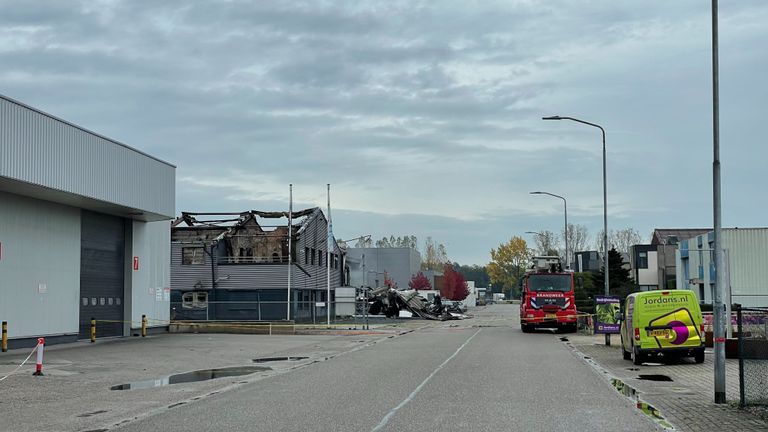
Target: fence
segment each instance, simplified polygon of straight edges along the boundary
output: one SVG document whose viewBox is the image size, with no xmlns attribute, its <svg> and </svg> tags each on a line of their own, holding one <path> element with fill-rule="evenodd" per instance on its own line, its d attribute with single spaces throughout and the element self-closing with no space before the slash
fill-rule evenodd
<svg viewBox="0 0 768 432">
<path fill-rule="evenodd" d="M 170 321 L 279 321 L 288 319 L 288 305 L 286 301 L 208 301 L 195 303 L 185 302 L 171 302 Z M 366 310 L 363 299 L 351 299 L 347 301 L 331 301 L 330 304 L 324 301 L 293 301 L 291 307 L 290 320 L 300 323 L 322 324 L 328 322 L 328 310 L 330 306 L 330 322 L 337 324 L 364 324 L 366 316 Z"/>
<path fill-rule="evenodd" d="M 768 308 L 744 308 L 736 306 L 736 319 L 738 343 L 740 406 L 755 405 L 768 405 Z"/>
</svg>

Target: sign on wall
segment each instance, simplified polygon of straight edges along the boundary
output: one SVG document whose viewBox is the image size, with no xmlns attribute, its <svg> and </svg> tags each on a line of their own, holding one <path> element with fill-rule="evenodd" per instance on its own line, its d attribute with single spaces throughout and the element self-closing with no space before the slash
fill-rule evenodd
<svg viewBox="0 0 768 432">
<path fill-rule="evenodd" d="M 138 271 L 139 269 L 139 258 L 138 256 L 134 256 L 133 259 L 133 269 L 134 271 Z"/>
</svg>

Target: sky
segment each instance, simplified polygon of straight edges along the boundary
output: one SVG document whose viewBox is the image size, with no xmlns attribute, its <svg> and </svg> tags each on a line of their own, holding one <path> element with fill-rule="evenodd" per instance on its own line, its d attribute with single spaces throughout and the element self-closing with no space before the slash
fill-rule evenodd
<svg viewBox="0 0 768 432">
<path fill-rule="evenodd" d="M 176 211 L 288 210 L 288 184 L 294 184 L 294 208 L 326 205 L 326 184 L 330 184 L 335 237 L 410 235 L 445 243 L 450 258 L 463 264 L 486 264 L 491 249 L 517 235 L 534 242 L 526 231 L 563 230 L 563 201 L 528 193 L 539 189 L 567 197 L 569 223 L 586 225 L 593 238 L 602 227 L 602 159 L 600 130 L 568 121 L 541 121 L 542 115 L 572 116 L 602 125 L 606 129 L 609 229 L 635 228 L 647 241 L 653 229 L 712 226 L 712 83 L 710 2 L 697 0 L 615 1 L 606 0 L 316 1 L 0 1 L 0 93 L 177 165 Z M 742 0 L 720 4 L 720 119 L 724 226 L 751 227 L 767 225 L 765 128 L 761 126 L 768 99 L 764 77 L 768 66 L 768 1 Z"/>
</svg>

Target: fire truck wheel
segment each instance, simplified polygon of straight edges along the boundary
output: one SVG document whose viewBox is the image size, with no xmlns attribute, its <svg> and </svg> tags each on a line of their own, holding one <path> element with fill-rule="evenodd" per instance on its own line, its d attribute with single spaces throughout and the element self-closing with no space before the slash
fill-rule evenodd
<svg viewBox="0 0 768 432">
<path fill-rule="evenodd" d="M 532 332 L 532 327 L 526 324 L 522 324 L 521 322 L 521 328 L 523 333 L 528 333 Z"/>
</svg>

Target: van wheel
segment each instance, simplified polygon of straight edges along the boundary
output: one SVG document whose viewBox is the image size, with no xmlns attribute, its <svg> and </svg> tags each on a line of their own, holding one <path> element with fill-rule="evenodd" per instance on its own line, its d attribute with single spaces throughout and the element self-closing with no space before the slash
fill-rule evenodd
<svg viewBox="0 0 768 432">
<path fill-rule="evenodd" d="M 630 352 L 629 352 L 624 349 L 624 345 L 623 336 L 621 339 L 621 345 L 622 355 L 624 360 L 631 360 L 632 357 Z"/>
<path fill-rule="evenodd" d="M 695 351 L 694 356 L 695 362 L 701 364 L 699 363 L 704 363 L 705 359 L 705 352 L 703 348 Z"/>
<path fill-rule="evenodd" d="M 643 361 L 645 360 L 645 356 L 640 353 L 638 349 L 638 348 L 633 346 L 633 349 L 631 353 L 631 359 L 634 365 L 642 365 Z"/>
</svg>

